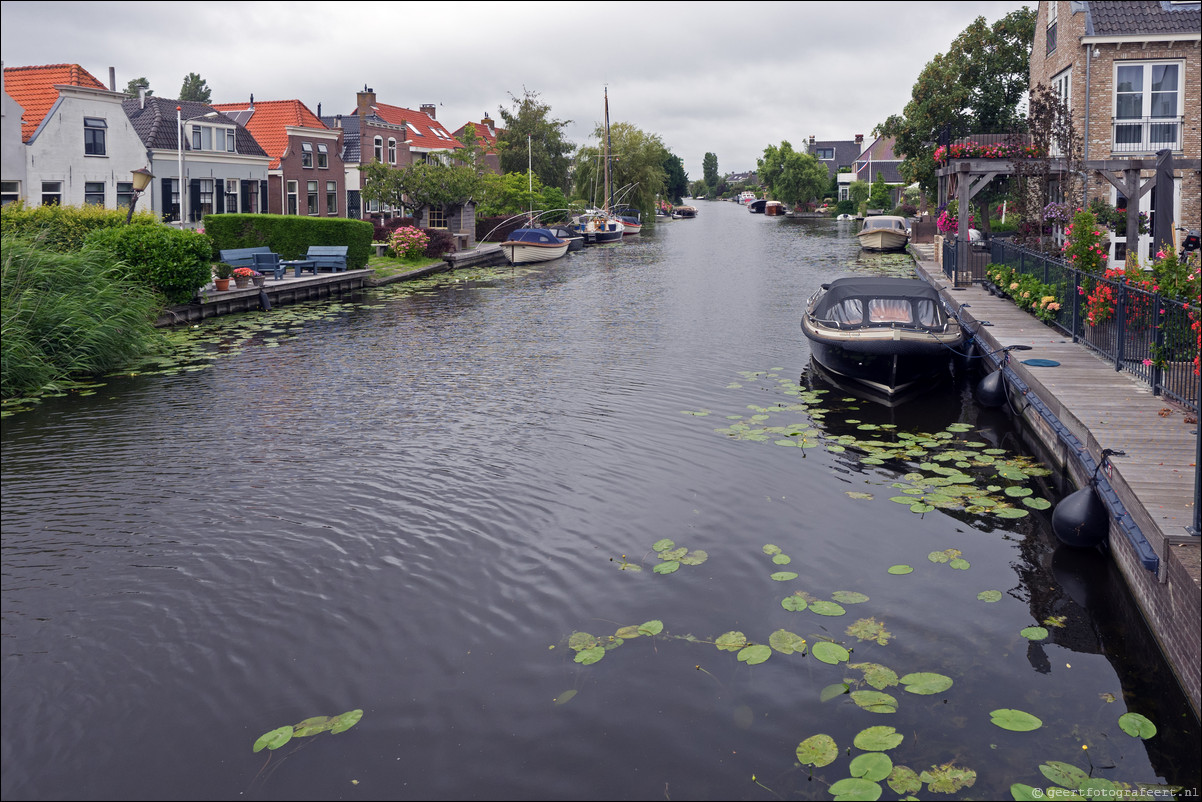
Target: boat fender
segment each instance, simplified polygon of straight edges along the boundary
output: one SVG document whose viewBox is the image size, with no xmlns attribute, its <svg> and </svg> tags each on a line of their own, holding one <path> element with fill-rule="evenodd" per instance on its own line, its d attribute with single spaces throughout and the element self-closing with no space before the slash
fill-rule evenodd
<svg viewBox="0 0 1202 802">
<path fill-rule="evenodd" d="M 1052 528 L 1058 540 L 1068 546 L 1080 548 L 1098 546 L 1107 539 L 1109 528 L 1108 516 L 1105 507 L 1092 486 L 1077 491 L 1064 498 L 1057 506 L 1052 515 Z"/>
<path fill-rule="evenodd" d="M 259 296 L 259 304 L 262 311 L 271 311 L 271 303 L 269 298 L 264 289 L 260 289 Z"/>
<path fill-rule="evenodd" d="M 1002 370 L 996 370 L 985 377 L 976 385 L 974 396 L 978 404 L 984 407 L 993 408 L 1002 406 L 1006 401 L 1006 390 Z"/>
</svg>

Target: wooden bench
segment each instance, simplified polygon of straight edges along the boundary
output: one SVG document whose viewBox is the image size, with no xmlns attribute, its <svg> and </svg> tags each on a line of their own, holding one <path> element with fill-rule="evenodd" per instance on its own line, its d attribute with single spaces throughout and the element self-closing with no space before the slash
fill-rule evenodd
<svg viewBox="0 0 1202 802">
<path fill-rule="evenodd" d="M 263 246 L 249 248 L 231 249 L 224 249 L 220 251 L 220 260 L 224 263 L 229 264 L 236 268 L 241 267 L 248 267 L 265 273 L 264 268 L 273 272 L 276 280 L 282 280 L 285 268 L 269 247 Z M 257 258 L 263 256 L 274 257 L 270 264 L 264 265 L 264 260 L 261 258 Z"/>
<path fill-rule="evenodd" d="M 304 258 L 305 260 L 314 262 L 317 268 L 328 268 L 335 272 L 347 270 L 347 260 L 348 246 L 310 246 Z"/>
</svg>

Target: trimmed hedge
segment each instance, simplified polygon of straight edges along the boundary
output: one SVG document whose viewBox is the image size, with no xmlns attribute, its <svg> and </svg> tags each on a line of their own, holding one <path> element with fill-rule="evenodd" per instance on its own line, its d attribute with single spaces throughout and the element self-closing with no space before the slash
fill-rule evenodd
<svg viewBox="0 0 1202 802">
<path fill-rule="evenodd" d="M 125 226 L 94 231 L 85 238 L 85 248 L 103 251 L 119 262 L 124 263 L 126 277 L 159 291 L 172 304 L 188 303 L 212 277 L 211 253 L 213 248 L 208 236 L 195 231 L 178 229 L 162 224 L 151 226 Z"/>
<path fill-rule="evenodd" d="M 286 260 L 303 258 L 311 245 L 344 245 L 348 247 L 347 263 L 348 269 L 363 269 L 372 253 L 373 227 L 370 222 L 340 218 L 311 218 L 303 216 L 266 214 L 220 214 L 205 216 L 203 222 L 205 232 L 212 240 L 212 261 L 218 261 L 220 250 L 266 246 Z"/>
<path fill-rule="evenodd" d="M 60 253 L 77 252 L 83 249 L 86 236 L 96 230 L 126 226 L 127 209 L 107 209 L 96 205 L 64 206 L 54 204 L 32 207 L 19 200 L 0 208 L 0 229 L 6 237 L 16 237 L 34 243 L 40 247 Z M 144 211 L 133 215 L 132 223 L 139 225 L 158 225 L 159 221 L 155 213 Z"/>
</svg>

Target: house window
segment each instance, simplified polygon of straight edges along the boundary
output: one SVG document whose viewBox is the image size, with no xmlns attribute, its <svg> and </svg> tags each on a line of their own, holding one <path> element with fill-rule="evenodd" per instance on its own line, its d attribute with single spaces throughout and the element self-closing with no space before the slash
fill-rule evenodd
<svg viewBox="0 0 1202 802">
<path fill-rule="evenodd" d="M 62 205 L 62 181 L 43 181 L 41 192 L 41 205 Z"/>
<path fill-rule="evenodd" d="M 313 168 L 314 164 L 314 156 L 313 147 L 311 143 L 306 142 L 302 144 L 302 168 Z"/>
<path fill-rule="evenodd" d="M 374 139 L 374 156 L 376 162 L 383 162 L 383 142 L 382 137 L 376 136 Z"/>
<path fill-rule="evenodd" d="M 116 200 L 117 208 L 122 209 L 127 209 L 134 197 L 133 182 L 116 182 Z"/>
<path fill-rule="evenodd" d="M 834 160 L 834 148 L 816 148 L 814 151 L 814 155 L 821 160 Z"/>
<path fill-rule="evenodd" d="M 170 208 L 165 211 L 165 220 L 172 222 L 176 222 L 180 221 L 181 207 L 180 208 L 179 179 L 167 179 L 170 184 Z"/>
<path fill-rule="evenodd" d="M 105 186 L 104 182 L 85 182 L 84 193 L 84 204 L 104 206 L 105 202 Z"/>
<path fill-rule="evenodd" d="M 224 211 L 227 213 L 238 213 L 239 189 L 239 183 L 238 179 L 225 179 L 225 190 Z"/>
<path fill-rule="evenodd" d="M 436 209 L 432 208 L 428 210 L 428 216 L 427 227 L 432 228 L 447 228 L 445 215 L 442 209 Z"/>
<path fill-rule="evenodd" d="M 199 205 L 195 212 L 190 212 L 194 219 L 198 220 L 205 215 L 213 214 L 215 210 L 214 206 L 215 202 L 215 179 L 199 179 Z"/>
<path fill-rule="evenodd" d="M 1181 75 L 1184 65 L 1180 62 L 1154 62 L 1134 63 L 1128 62 L 1115 65 L 1115 78 L 1113 150 L 1117 152 L 1153 152 L 1165 148 L 1180 151 L 1182 147 L 1183 104 Z"/>
<path fill-rule="evenodd" d="M 298 182 L 290 179 L 287 183 L 287 207 L 286 214 L 294 215 L 298 214 Z"/>
<path fill-rule="evenodd" d="M 326 181 L 326 198 L 327 214 L 332 216 L 337 214 L 337 181 Z"/>
<path fill-rule="evenodd" d="M 226 149 L 227 152 L 236 152 L 235 142 L 236 144 L 235 129 L 226 129 L 225 133 Z"/>
<path fill-rule="evenodd" d="M 20 181 L 4 181 L 0 183 L 0 205 L 6 205 L 20 200 Z"/>
<path fill-rule="evenodd" d="M 192 150 L 213 150 L 213 128 L 206 126 L 194 126 L 192 130 Z"/>
<path fill-rule="evenodd" d="M 310 215 L 316 215 L 319 213 L 318 204 L 318 181 L 307 181 L 307 213 Z"/>
<path fill-rule="evenodd" d="M 106 155 L 106 134 L 107 124 L 103 118 L 84 117 L 84 135 L 85 155 L 102 156 Z"/>
<path fill-rule="evenodd" d="M 388 143 L 388 162 L 394 165 L 397 163 L 396 152 L 396 140 L 393 138 L 389 138 Z"/>
<path fill-rule="evenodd" d="M 320 169 L 328 169 L 328 150 L 326 145 L 318 143 L 317 149 L 318 147 L 317 160 L 317 167 Z"/>
<path fill-rule="evenodd" d="M 1058 2 L 1053 1 L 1048 4 L 1049 10 L 1046 39 L 1046 53 L 1050 54 L 1056 50 L 1057 42 Z"/>
</svg>

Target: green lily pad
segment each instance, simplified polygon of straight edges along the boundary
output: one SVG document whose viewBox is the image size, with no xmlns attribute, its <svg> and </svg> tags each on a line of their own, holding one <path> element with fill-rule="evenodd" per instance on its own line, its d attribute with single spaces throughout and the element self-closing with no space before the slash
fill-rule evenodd
<svg viewBox="0 0 1202 802">
<path fill-rule="evenodd" d="M 811 654 L 817 659 L 828 664 L 835 665 L 842 662 L 846 662 L 849 658 L 850 654 L 847 649 L 837 644 L 827 641 L 819 641 L 811 646 Z"/>
<path fill-rule="evenodd" d="M 638 632 L 643 635 L 652 636 L 661 633 L 664 626 L 662 621 L 658 620 L 651 620 L 644 623 L 638 627 Z"/>
<path fill-rule="evenodd" d="M 949 762 L 937 767 L 933 766 L 920 774 L 920 779 L 928 785 L 928 789 L 932 792 L 950 794 L 972 786 L 975 782 L 977 775 L 974 770 L 957 766 Z"/>
<path fill-rule="evenodd" d="M 882 622 L 877 622 L 874 617 L 860 619 L 846 629 L 848 635 L 853 636 L 862 641 L 873 641 L 881 645 L 887 645 L 892 634 L 887 630 Z"/>
<path fill-rule="evenodd" d="M 1022 500 L 1024 505 L 1033 509 L 1040 510 L 1044 510 L 1052 507 L 1051 502 L 1045 499 L 1037 497 L 1027 497 Z"/>
<path fill-rule="evenodd" d="M 1046 791 L 1041 788 L 1037 788 L 1021 783 L 1013 783 L 1010 787 L 1010 791 L 1013 798 L 1017 802 L 1034 802 L 1037 800 L 1041 802 L 1046 799 Z"/>
<path fill-rule="evenodd" d="M 765 662 L 771 655 L 771 649 L 768 645 L 760 644 L 753 644 L 745 647 L 739 651 L 737 657 L 738 661 L 747 663 L 749 665 L 755 665 Z"/>
<path fill-rule="evenodd" d="M 864 662 L 863 663 L 849 664 L 849 668 L 863 671 L 865 682 L 876 689 L 881 690 L 898 684 L 898 676 L 892 669 L 876 663 Z"/>
<path fill-rule="evenodd" d="M 904 739 L 903 735 L 890 726 L 874 726 L 863 730 L 855 736 L 853 743 L 855 747 L 867 752 L 883 752 L 897 747 Z"/>
<path fill-rule="evenodd" d="M 1076 789 L 1084 782 L 1089 779 L 1089 775 L 1081 769 L 1070 764 L 1058 761 L 1049 761 L 1039 766 L 1042 774 L 1054 783 L 1069 789 Z"/>
<path fill-rule="evenodd" d="M 623 640 L 627 640 L 637 638 L 642 634 L 639 630 L 639 628 L 633 625 L 629 625 L 618 629 L 615 633 L 615 637 Z"/>
<path fill-rule="evenodd" d="M 843 615 L 847 612 L 842 606 L 835 602 L 831 601 L 814 601 L 809 604 L 809 609 L 814 613 L 825 616 L 838 616 Z"/>
<path fill-rule="evenodd" d="M 270 750 L 275 750 L 288 743 L 293 736 L 294 731 L 294 727 L 290 726 L 285 726 L 276 729 L 264 734 L 257 739 L 253 746 L 253 752 L 257 753 L 266 748 Z"/>
<path fill-rule="evenodd" d="M 669 574 L 678 570 L 681 564 L 676 561 L 669 561 L 659 563 L 653 568 L 653 572 L 659 574 Z"/>
<path fill-rule="evenodd" d="M 675 544 L 671 539 L 663 538 L 652 545 L 652 549 L 657 552 L 662 552 L 673 548 Z"/>
<path fill-rule="evenodd" d="M 915 771 L 905 766 L 895 766 L 887 781 L 890 788 L 899 794 L 914 794 L 921 790 L 922 782 Z"/>
<path fill-rule="evenodd" d="M 832 599 L 843 604 L 852 604 L 863 603 L 869 601 L 869 597 L 861 593 L 850 591 L 837 591 L 832 594 Z"/>
<path fill-rule="evenodd" d="M 344 732 L 352 727 L 360 721 L 363 715 L 363 709 L 355 709 L 331 718 L 329 730 L 331 734 L 337 734 Z"/>
<path fill-rule="evenodd" d="M 775 650 L 784 654 L 794 654 L 792 653 L 804 654 L 806 647 L 806 640 L 802 637 L 784 629 L 778 629 L 769 636 L 769 645 Z"/>
<path fill-rule="evenodd" d="M 1004 507 L 1006 508 L 996 509 L 992 512 L 999 517 L 1007 519 L 1015 519 L 1025 517 L 1029 514 L 1027 511 L 1022 509 L 1010 507 Z"/>
<path fill-rule="evenodd" d="M 327 716 L 310 717 L 295 725 L 294 730 L 294 737 L 310 737 L 319 734 L 328 730 L 333 726 L 331 718 Z"/>
<path fill-rule="evenodd" d="M 588 633 L 582 632 L 574 632 L 570 637 L 568 643 L 568 647 L 578 652 L 595 646 L 598 642 L 596 637 Z"/>
<path fill-rule="evenodd" d="M 555 706 L 560 706 L 567 703 L 577 695 L 578 691 L 577 689 L 569 689 L 555 698 L 554 702 Z"/>
<path fill-rule="evenodd" d="M 789 581 L 797 578 L 798 574 L 794 572 L 782 571 L 780 572 L 776 572 L 770 575 L 770 578 L 776 581 Z"/>
<path fill-rule="evenodd" d="M 850 686 L 846 683 L 835 683 L 824 688 L 820 694 L 820 702 L 826 702 L 837 697 L 845 694 L 850 691 Z"/>
<path fill-rule="evenodd" d="M 895 713 L 897 709 L 897 701 L 895 697 L 879 691 L 870 691 L 862 690 L 851 692 L 850 696 L 857 705 L 870 712 L 879 713 Z"/>
<path fill-rule="evenodd" d="M 679 559 L 679 562 L 684 565 L 699 565 L 705 562 L 708 558 L 708 553 L 703 550 L 694 550 Z"/>
<path fill-rule="evenodd" d="M 849 765 L 849 773 L 853 776 L 876 782 L 886 779 L 894 768 L 892 761 L 887 754 L 877 751 L 870 751 L 853 759 Z"/>
<path fill-rule="evenodd" d="M 808 602 L 805 596 L 795 593 L 782 600 L 781 604 L 784 609 L 797 612 L 806 610 Z"/>
<path fill-rule="evenodd" d="M 721 650 L 737 652 L 749 644 L 744 633 L 737 631 L 730 631 L 718 637 L 715 643 L 716 647 Z"/>
<path fill-rule="evenodd" d="M 1000 601 L 1003 595 L 999 590 L 986 590 L 977 594 L 977 599 L 989 603 Z"/>
<path fill-rule="evenodd" d="M 778 554 L 772 557 L 773 563 L 779 565 L 786 565 L 791 563 L 792 559 L 788 555 L 782 554 Z"/>
<path fill-rule="evenodd" d="M 903 575 L 911 573 L 914 570 L 911 566 L 902 564 L 890 566 L 887 572 L 892 575 Z"/>
<path fill-rule="evenodd" d="M 796 754 L 799 764 L 808 765 L 820 768 L 830 764 L 838 757 L 839 749 L 833 738 L 825 734 L 817 734 L 806 739 L 799 744 L 796 750 Z"/>
<path fill-rule="evenodd" d="M 917 672 L 902 676 L 899 681 L 908 692 L 920 695 L 931 695 L 941 693 L 953 685 L 953 680 L 945 675 L 929 672 Z"/>
<path fill-rule="evenodd" d="M 779 554 L 783 551 L 777 546 L 772 544 L 767 544 L 761 548 L 764 553 L 770 556 Z"/>
<path fill-rule="evenodd" d="M 601 646 L 596 646 L 591 648 L 579 651 L 573 661 L 585 665 L 591 665 L 601 660 L 605 655 L 605 648 Z"/>
<path fill-rule="evenodd" d="M 1032 626 L 1024 628 L 1020 631 L 1020 635 L 1032 641 L 1040 641 L 1044 640 L 1049 636 L 1049 632 L 1046 628 L 1039 626 Z"/>
<path fill-rule="evenodd" d="M 1129 735 L 1140 738 L 1145 740 L 1151 738 L 1156 734 L 1157 730 L 1155 726 L 1149 719 L 1142 715 L 1137 713 L 1126 713 L 1119 717 L 1118 721 L 1120 728 Z"/>
<path fill-rule="evenodd" d="M 1038 718 L 1021 710 L 1004 708 L 991 711 L 991 722 L 1001 728 L 1012 731 L 1021 732 L 1032 731 L 1038 729 L 1042 726 L 1042 721 Z"/>
<path fill-rule="evenodd" d="M 659 554 L 660 559 L 664 561 L 680 561 L 688 552 L 687 547 L 679 547 L 666 550 Z"/>
<path fill-rule="evenodd" d="M 828 790 L 836 800 L 855 800 L 865 802 L 874 802 L 879 799 L 883 791 L 879 784 L 862 778 L 851 777 L 840 780 L 831 785 Z"/>
</svg>

